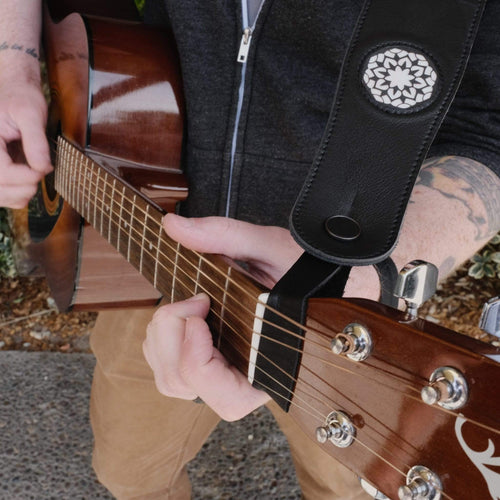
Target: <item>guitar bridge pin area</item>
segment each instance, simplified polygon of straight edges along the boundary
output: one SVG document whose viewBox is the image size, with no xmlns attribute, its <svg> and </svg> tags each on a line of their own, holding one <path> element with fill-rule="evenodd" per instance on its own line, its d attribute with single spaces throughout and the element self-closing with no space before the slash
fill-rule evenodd
<svg viewBox="0 0 500 500">
<path fill-rule="evenodd" d="M 331 341 L 331 349 L 334 354 L 346 356 L 353 361 L 364 361 L 371 353 L 373 344 L 369 330 L 365 327 L 357 323 L 351 323 L 344 328 L 343 332 L 337 334 Z"/>
<path fill-rule="evenodd" d="M 356 434 L 356 430 L 349 416 L 345 413 L 339 410 L 337 411 L 332 411 L 328 416 L 326 420 L 326 424 L 317 428 L 316 431 L 316 437 L 318 441 L 323 444 L 330 440 L 336 447 L 345 448 L 351 445 Z"/>
<path fill-rule="evenodd" d="M 455 410 L 461 408 L 467 403 L 469 391 L 467 382 L 463 374 L 458 370 L 452 367 L 445 366 L 437 369 L 432 373 L 429 379 L 429 384 L 421 389 L 421 398 L 427 404 L 432 405 L 437 404 L 442 407 L 449 410 Z"/>
</svg>

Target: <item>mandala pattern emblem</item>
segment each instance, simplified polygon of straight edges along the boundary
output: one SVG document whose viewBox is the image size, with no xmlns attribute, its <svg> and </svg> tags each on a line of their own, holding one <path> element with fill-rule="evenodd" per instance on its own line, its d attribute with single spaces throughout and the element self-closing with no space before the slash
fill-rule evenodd
<svg viewBox="0 0 500 500">
<path fill-rule="evenodd" d="M 399 47 L 391 47 L 370 56 L 364 65 L 363 82 L 371 98 L 385 109 L 400 112 L 410 112 L 419 110 L 431 103 L 436 92 L 437 74 L 433 64 L 423 54 Z"/>
</svg>

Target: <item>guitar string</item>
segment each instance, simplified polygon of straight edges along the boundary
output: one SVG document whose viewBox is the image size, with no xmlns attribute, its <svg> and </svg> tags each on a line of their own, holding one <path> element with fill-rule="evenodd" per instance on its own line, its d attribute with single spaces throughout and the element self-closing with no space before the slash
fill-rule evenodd
<svg viewBox="0 0 500 500">
<path fill-rule="evenodd" d="M 469 421 L 474 424 L 479 425 L 493 432 L 499 433 L 500 431 L 498 431 L 495 429 L 488 427 L 490 426 L 485 426 L 483 425 L 478 422 L 473 421 L 469 419 L 466 419 Z M 108 196 L 110 196 L 107 192 L 103 190 L 104 194 Z M 153 219 L 152 220 L 158 224 L 158 222 Z M 108 188 L 110 186 L 108 182 L 107 184 Z M 440 409 L 442 408 L 440 407 L 434 407 Z M 452 415 L 456 415 L 452 412 L 451 413 Z M 322 335 L 320 331 L 319 333 L 321 335 Z M 301 328 L 303 328 L 301 324 Z M 292 333 L 294 332 L 289 332 Z"/>
<path fill-rule="evenodd" d="M 289 335 L 292 335 L 298 338 L 302 341 L 303 337 L 296 333 L 288 330 L 267 320 L 263 319 L 263 323 L 264 322 L 278 329 Z M 397 377 L 394 374 L 386 373 L 394 379 L 395 377 L 397 382 L 405 382 L 407 388 L 416 392 L 420 392 L 420 389 L 408 385 L 408 381 L 400 377 Z M 221 290 L 223 289 L 219 284 L 215 282 L 207 275 L 202 271 L 201 273 L 210 281 L 217 287 Z M 332 350 L 328 348 L 328 347 L 318 343 L 316 343 L 317 345 L 330 354 Z M 184 256 L 180 253 L 180 257 L 184 259 L 191 266 L 195 267 L 195 265 Z M 295 350 L 298 352 L 303 352 L 299 350 L 288 345 L 284 343 L 280 344 L 287 348 Z M 163 256 L 173 264 L 175 264 L 170 257 L 164 253 L 160 252 Z M 178 269 L 188 277 L 188 279 L 192 279 L 186 272 L 182 267 Z M 248 308 L 241 308 L 245 311 L 254 316 L 254 311 L 249 310 Z M 163 266 L 163 264 L 159 264 L 166 272 L 170 273 L 167 267 Z M 111 223 L 117 226 L 120 223 L 112 219 Z M 318 331 L 314 332 L 324 337 L 329 340 L 324 334 Z M 145 251 L 150 257 L 155 258 L 147 249 Z M 261 337 L 266 338 L 275 342 L 279 343 L 275 340 L 265 336 Z M 117 216 L 120 220 L 120 215 L 113 211 L 113 214 Z M 137 231 L 132 224 L 131 229 L 137 233 Z M 88 199 L 86 200 L 91 202 L 86 194 L 82 194 Z M 145 227 L 147 231 L 153 231 L 146 226 Z M 125 211 L 126 213 L 132 215 L 126 208 Z M 171 250 L 175 251 L 174 247 L 169 246 Z M 133 240 L 139 245 L 141 244 L 137 240 Z M 214 297 L 215 300 L 218 301 L 221 306 L 220 301 Z M 394 388 L 392 389 L 398 391 L 399 389 Z M 112 218 L 112 213 L 108 216 Z M 230 312 L 229 308 L 225 308 L 229 312 Z M 378 368 L 373 367 L 373 369 L 378 370 Z M 93 185 L 98 189 L 100 187 Z M 372 365 L 366 364 L 367 367 Z M 204 289 L 209 294 L 208 290 Z M 311 331 L 311 328 L 306 331 Z M 122 217 L 121 219 L 123 222 L 124 220 Z M 156 235 L 154 232 L 153 234 L 155 237 Z M 233 300 L 235 298 L 230 296 Z M 149 214 L 145 214 L 146 216 Z"/>
<path fill-rule="evenodd" d="M 373 433 L 379 437 L 378 444 L 383 450 L 386 445 L 388 438 L 390 441 L 390 435 L 394 435 L 398 442 L 397 446 L 401 448 L 402 443 L 414 451 L 416 451 L 416 447 L 399 435 L 383 421 L 379 420 L 376 416 L 369 412 L 359 404 L 351 398 L 331 385 L 329 381 L 319 376 L 313 367 L 310 367 L 304 363 L 300 366 L 303 370 L 310 373 L 312 377 L 317 379 L 325 385 L 331 390 L 338 393 L 343 398 L 349 402 L 353 407 L 357 407 L 365 416 L 369 416 L 374 422 L 370 424 L 366 424 L 366 418 L 362 417 L 363 425 L 362 427 L 366 426 L 371 429 Z M 321 393 L 318 388 L 318 381 L 315 386 L 308 384 L 314 390 Z M 386 435 L 376 428 L 376 426 L 379 426 L 386 430 Z M 332 408 L 342 408 L 346 405 L 332 405 Z M 349 412 L 354 415 L 355 415 L 354 409 Z M 300 389 L 299 387 L 294 394 L 294 397 Z M 407 464 L 405 464 L 408 469 L 411 467 Z M 388 450 L 385 450 L 389 453 L 394 454 Z M 393 441 L 391 445 L 396 446 Z M 379 389 L 379 385 L 377 383 L 377 389 Z M 353 420 L 357 419 L 353 416 Z M 329 400 L 333 403 L 332 399 Z"/>
</svg>

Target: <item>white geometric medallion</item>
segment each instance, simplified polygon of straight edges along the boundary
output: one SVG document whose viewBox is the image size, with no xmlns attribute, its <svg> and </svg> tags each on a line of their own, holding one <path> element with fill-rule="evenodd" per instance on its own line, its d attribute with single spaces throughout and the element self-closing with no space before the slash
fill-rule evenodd
<svg viewBox="0 0 500 500">
<path fill-rule="evenodd" d="M 431 98 L 435 94 L 437 79 L 436 71 L 429 59 L 422 54 L 407 48 L 397 47 L 390 47 L 382 50 L 370 56 L 365 64 L 362 79 L 364 85 L 372 98 L 386 109 L 396 111 L 415 111 L 430 104 Z"/>
</svg>

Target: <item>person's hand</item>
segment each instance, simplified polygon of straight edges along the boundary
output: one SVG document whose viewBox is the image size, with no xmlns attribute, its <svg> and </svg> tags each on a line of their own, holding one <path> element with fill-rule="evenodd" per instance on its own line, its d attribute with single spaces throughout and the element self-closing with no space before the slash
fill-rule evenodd
<svg viewBox="0 0 500 500">
<path fill-rule="evenodd" d="M 188 300 L 160 307 L 149 324 L 143 348 L 146 359 L 153 370 L 157 388 L 163 395 L 185 399 L 192 399 L 199 397 L 224 419 L 229 421 L 241 418 L 271 399 L 266 393 L 252 387 L 245 376 L 229 363 L 213 345 L 209 329 L 204 320 L 208 312 L 210 304 L 208 296 L 201 294 Z M 186 247 L 200 252 L 222 254 L 234 259 L 247 262 L 249 273 L 268 287 L 272 287 L 300 255 L 302 251 L 292 238 L 287 230 L 281 228 L 258 226 L 231 219 L 216 217 L 197 219 L 186 219 L 169 213 L 164 220 L 164 227 L 169 236 Z"/>
<path fill-rule="evenodd" d="M 38 182 L 52 170 L 48 144 L 45 134 L 45 128 L 47 116 L 47 105 L 38 82 L 18 81 L 3 81 L 0 85 L 0 206 L 14 208 L 22 208 L 27 204 L 36 191 Z M 10 146 L 17 141 L 21 141 L 26 161 L 20 161 L 12 158 Z"/>
</svg>

